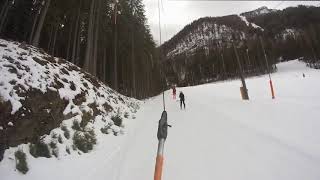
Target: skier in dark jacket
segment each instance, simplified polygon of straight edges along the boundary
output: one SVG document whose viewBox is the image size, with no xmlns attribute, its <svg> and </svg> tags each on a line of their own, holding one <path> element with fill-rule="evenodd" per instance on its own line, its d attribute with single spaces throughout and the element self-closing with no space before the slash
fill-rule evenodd
<svg viewBox="0 0 320 180">
<path fill-rule="evenodd" d="M 185 97 L 183 93 L 181 91 L 179 95 L 180 101 L 180 107 L 182 110 L 182 103 L 183 105 L 185 110 Z"/>
</svg>

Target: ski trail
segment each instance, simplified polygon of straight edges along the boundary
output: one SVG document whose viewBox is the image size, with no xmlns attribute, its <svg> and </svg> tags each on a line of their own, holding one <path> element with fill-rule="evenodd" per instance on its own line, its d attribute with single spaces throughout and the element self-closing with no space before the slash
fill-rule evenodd
<svg viewBox="0 0 320 180">
<path fill-rule="evenodd" d="M 311 118 L 304 120 L 305 112 L 312 117 L 316 117 L 320 106 L 317 102 L 311 102 L 307 104 L 295 99 L 296 93 L 300 94 L 302 100 L 310 95 L 299 93 L 306 90 L 299 87 L 307 89 L 312 85 L 308 81 L 288 82 L 280 84 L 279 79 L 277 88 L 280 98 L 275 100 L 270 99 L 268 86 L 265 85 L 266 77 L 248 79 L 249 88 L 252 101 L 241 101 L 239 93 L 239 86 L 237 81 L 233 81 L 192 87 L 180 88 L 176 91 L 182 90 L 186 96 L 186 110 L 180 110 L 179 102 L 172 99 L 171 91 L 166 91 L 165 95 L 168 115 L 168 123 L 173 126 L 169 130 L 165 148 L 165 153 L 163 175 L 163 179 L 177 179 L 192 180 L 196 179 L 207 180 L 215 179 L 226 180 L 232 179 L 247 180 L 255 179 L 264 180 L 281 180 L 285 179 L 296 180 L 306 179 L 311 180 L 320 180 L 320 173 L 317 168 L 320 164 L 320 155 L 317 150 L 318 146 L 311 142 L 320 142 L 308 130 L 316 129 L 320 124 Z M 123 161 L 122 172 L 119 180 L 131 179 L 148 180 L 153 178 L 157 141 L 157 123 L 162 111 L 161 96 L 145 102 L 143 112 L 137 116 L 142 127 L 130 143 Z M 285 92 L 280 86 L 295 90 Z M 252 84 L 265 88 L 260 89 Z M 305 83 L 302 87 L 300 83 Z M 304 130 L 304 134 L 299 132 Z M 230 91 L 225 92 L 226 88 Z"/>
<path fill-rule="evenodd" d="M 171 131 L 167 144 L 170 148 L 167 153 L 167 164 L 168 166 L 166 179 L 196 179 L 201 174 L 202 179 L 213 179 L 214 177 L 220 179 L 229 179 L 227 173 L 228 172 L 212 174 L 217 169 L 224 171 L 228 169 L 234 169 L 237 179 L 246 179 L 251 176 L 256 172 L 245 171 L 237 162 L 236 165 L 226 164 L 222 169 L 220 163 L 227 162 L 232 162 L 233 159 L 243 162 L 249 161 L 251 154 L 256 154 L 253 161 L 245 164 L 250 167 L 251 166 L 259 165 L 259 161 L 266 161 L 260 156 L 270 156 L 274 153 L 277 155 L 285 156 L 287 161 L 295 164 L 299 162 L 306 164 L 311 168 L 309 171 L 316 171 L 314 167 L 318 167 L 320 164 L 318 160 L 306 153 L 289 145 L 284 143 L 278 139 L 248 127 L 222 113 L 216 111 L 215 108 L 209 108 L 207 104 L 194 99 L 190 99 L 189 112 L 173 112 L 170 114 L 179 120 L 174 122 L 172 126 L 177 128 Z M 269 164 L 270 171 L 257 173 L 256 178 L 258 178 L 258 174 L 265 173 L 265 179 L 273 175 L 272 169 L 277 170 Z M 284 177 L 295 179 L 300 179 L 287 173 L 279 173 Z M 203 167 L 202 164 L 211 164 L 212 167 Z M 185 162 L 185 159 L 188 159 L 189 165 L 181 164 Z M 212 127 L 210 131 L 204 127 Z M 276 165 L 277 160 L 272 160 Z M 300 169 L 299 164 L 295 168 Z M 203 169 L 201 172 L 195 169 Z M 202 119 L 198 117 L 207 117 Z M 182 161 L 179 165 L 178 161 Z M 174 158 L 174 161 L 169 160 Z"/>
<path fill-rule="evenodd" d="M 282 139 L 262 130 L 251 126 L 243 122 L 236 119 L 231 115 L 227 113 L 225 113 L 225 110 L 222 110 L 218 108 L 209 109 L 211 110 L 214 115 L 220 117 L 224 120 L 232 121 L 232 124 L 253 132 L 256 136 L 260 136 L 262 138 L 279 144 L 280 145 L 285 147 L 289 151 L 295 151 L 296 153 L 301 155 L 308 159 L 315 161 L 319 162 L 320 164 L 320 157 L 317 156 L 310 153 L 306 152 L 298 146 L 294 144 L 291 144 Z M 207 106 L 203 103 L 199 103 L 199 105 L 197 106 L 205 107 Z M 269 104 L 271 103 L 261 102 L 261 103 L 265 104 Z M 302 105 L 300 104 L 296 103 L 298 104 L 296 105 Z M 220 99 L 218 102 L 221 101 Z M 313 105 L 310 106 L 313 107 Z M 203 107 L 202 110 L 204 110 Z M 208 111 L 208 109 L 205 110 Z M 319 106 L 318 104 L 317 107 Z"/>
<path fill-rule="evenodd" d="M 144 107 L 137 115 L 136 121 L 140 121 L 134 131 L 132 128 L 127 135 L 131 137 L 128 139 L 128 143 L 125 148 L 127 148 L 123 154 L 120 167 L 118 173 L 117 180 L 124 179 L 153 179 L 153 174 L 154 164 L 153 162 L 154 158 L 152 154 L 156 155 L 156 144 L 157 142 L 156 137 L 156 133 L 158 122 L 159 115 L 155 115 L 155 111 L 154 106 L 151 107 L 145 104 Z M 155 117 L 151 119 L 147 118 L 140 118 L 143 117 Z M 158 104 L 153 102 L 148 102 L 148 104 Z M 160 108 L 161 111 L 161 104 L 158 103 Z M 162 112 L 159 110 L 159 114 Z M 135 171 L 137 173 L 131 173 Z"/>
<path fill-rule="evenodd" d="M 130 137 L 131 138 L 127 138 L 126 141 L 125 145 L 123 147 L 124 151 L 122 151 L 118 162 L 117 174 L 115 179 L 118 180 L 122 178 L 123 174 L 123 169 L 127 168 L 126 165 L 126 160 L 129 155 L 130 155 L 129 152 L 130 148 L 139 141 L 138 137 L 141 132 L 143 132 L 146 127 L 148 127 L 148 123 L 153 122 L 151 121 L 147 121 L 147 119 L 142 119 L 144 120 L 140 121 L 130 124 L 130 128 L 126 134 L 126 136 Z M 145 108 L 141 109 L 140 108 L 140 112 L 144 112 L 145 110 Z"/>
<path fill-rule="evenodd" d="M 234 123 L 233 124 L 252 132 L 253 133 L 257 136 L 261 137 L 261 138 L 267 140 L 265 141 L 270 141 L 270 143 L 275 143 L 285 148 L 289 151 L 295 152 L 298 155 L 300 155 L 304 157 L 309 160 L 317 162 L 320 166 L 320 158 L 309 153 L 304 151 L 297 146 L 293 144 L 290 144 L 286 142 L 280 138 L 276 137 L 261 130 L 251 127 L 244 123 L 240 121 L 235 120 L 235 119 L 228 115 L 215 110 L 215 114 L 219 114 L 219 116 L 223 117 L 224 120 L 232 121 Z"/>
<path fill-rule="evenodd" d="M 114 160 L 120 152 L 121 148 L 119 145 L 113 152 L 106 154 L 106 156 L 104 156 L 100 157 L 101 161 L 100 160 L 100 165 L 97 167 L 92 167 L 91 171 L 88 172 L 91 172 L 87 174 L 84 179 L 92 179 L 90 178 L 95 177 L 98 172 L 103 172 L 103 169 L 106 169 L 115 164 L 109 163 L 113 161 L 115 161 Z"/>
<path fill-rule="evenodd" d="M 241 100 L 239 89 L 241 83 L 237 80 L 209 84 L 191 87 L 178 88 L 176 92 L 183 91 L 186 98 L 186 110 L 180 110 L 179 101 L 173 100 L 171 91 L 165 91 L 166 108 L 168 113 L 168 123 L 173 126 L 168 131 L 168 137 L 165 144 L 164 155 L 163 180 L 210 180 L 214 179 L 223 180 L 320 180 L 320 140 L 319 135 L 320 123 L 318 119 L 320 106 L 319 83 L 320 72 L 308 69 L 301 63 L 297 61 L 279 64 L 279 72 L 271 75 L 275 83 L 276 97 L 275 101 L 271 99 L 268 83 L 268 76 L 263 76 L 247 79 L 250 101 Z M 32 170 L 23 176 L 10 170 L 16 165 L 13 161 L 5 164 L 0 164 L 1 177 L 5 180 L 10 179 L 75 179 L 84 180 L 93 179 L 102 180 L 106 179 L 119 180 L 149 180 L 153 178 L 158 141 L 157 136 L 158 122 L 163 111 L 161 95 L 145 100 L 136 116 L 136 119 L 126 119 L 125 124 L 125 134 L 116 137 L 112 135 L 97 135 L 98 143 L 92 152 L 85 154 L 72 153 L 68 156 L 58 159 L 53 158 L 49 159 L 44 158 L 35 160 L 32 156 L 28 156 L 28 161 L 32 162 Z M 296 75 L 302 71 L 306 73 L 308 78 L 303 78 Z M 14 157 L 13 153 L 10 157 Z"/>
</svg>

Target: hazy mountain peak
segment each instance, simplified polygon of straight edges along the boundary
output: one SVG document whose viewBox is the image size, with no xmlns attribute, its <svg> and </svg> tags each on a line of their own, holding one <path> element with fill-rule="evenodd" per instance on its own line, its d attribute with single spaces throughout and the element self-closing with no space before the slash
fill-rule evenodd
<svg viewBox="0 0 320 180">
<path fill-rule="evenodd" d="M 269 9 L 268 7 L 264 6 L 261 7 L 252 11 L 245 12 L 240 15 L 245 16 L 248 18 L 249 17 L 254 17 L 260 15 L 266 14 L 277 11 L 276 9 Z"/>
</svg>

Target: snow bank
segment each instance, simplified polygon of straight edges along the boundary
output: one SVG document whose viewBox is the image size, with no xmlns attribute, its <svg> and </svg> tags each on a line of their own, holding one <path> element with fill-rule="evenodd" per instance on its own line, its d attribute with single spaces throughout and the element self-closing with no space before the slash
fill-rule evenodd
<svg viewBox="0 0 320 180">
<path fill-rule="evenodd" d="M 32 89 L 37 89 L 44 93 L 45 93 L 49 90 L 59 92 L 61 98 L 69 101 L 70 105 L 73 105 L 73 99 L 82 92 L 86 91 L 86 96 L 87 100 L 86 105 L 95 101 L 101 105 L 105 102 L 107 102 L 111 105 L 115 105 L 115 100 L 120 95 L 100 82 L 96 82 L 93 86 L 94 82 L 90 82 L 90 75 L 83 72 L 76 66 L 64 60 L 57 58 L 51 56 L 31 47 L 24 49 L 20 47 L 24 46 L 18 43 L 5 41 L 0 39 L 0 55 L 2 56 L 0 60 L 0 94 L 4 101 L 10 101 L 12 108 L 12 115 L 22 107 L 21 101 L 26 97 L 19 96 L 19 92 L 23 92 Z M 66 109 L 66 113 L 70 113 L 73 109 Z M 19 87 L 24 88 L 19 90 L 14 89 L 14 87 Z M 121 96 L 125 100 L 128 102 L 129 98 Z M 76 113 L 80 113 L 80 111 L 75 109 Z M 58 83 L 61 87 L 57 87 Z M 101 95 L 98 98 L 97 94 Z"/>
<path fill-rule="evenodd" d="M 102 133 L 101 128 L 108 127 L 108 132 L 117 136 L 125 133 L 124 129 L 130 119 L 133 119 L 136 112 L 139 107 L 140 102 L 136 100 L 122 95 L 116 92 L 92 76 L 71 63 L 59 58 L 53 57 L 47 54 L 41 50 L 28 45 L 7 41 L 0 39 L 0 102 L 5 103 L 5 107 L 12 106 L 6 113 L 8 119 L 0 119 L 0 138 L 5 133 L 13 138 L 19 139 L 20 134 L 13 134 L 23 130 L 22 125 L 29 125 L 23 128 L 44 127 L 35 123 L 44 123 L 44 121 L 37 122 L 33 115 L 37 113 L 42 113 L 52 117 L 53 124 L 62 121 L 57 127 L 53 127 L 49 133 L 39 137 L 45 144 L 55 143 L 59 152 L 57 158 L 60 160 L 72 157 L 74 158 L 83 153 L 79 149 L 74 148 L 73 135 L 78 131 L 72 127 L 75 122 L 80 122 L 85 121 L 85 127 L 78 132 L 92 131 L 96 134 L 98 144 L 105 139 L 106 135 Z M 17 147 L 8 149 L 5 153 L 4 160 L 0 164 L 0 169 L 1 179 L 8 177 L 14 169 L 14 162 L 10 159 L 14 159 L 14 153 L 17 149 L 21 149 L 26 153 L 31 173 L 43 170 L 37 164 L 41 162 L 45 164 L 54 164 L 57 162 L 53 158 L 46 160 L 39 158 L 35 158 L 29 154 L 29 144 L 22 144 Z M 64 108 L 61 113 L 57 115 L 60 119 L 53 116 L 58 107 L 51 106 L 51 99 L 45 99 L 41 99 L 41 95 L 45 96 L 49 93 L 56 93 L 58 99 L 52 99 L 60 102 L 65 102 Z M 33 106 L 40 106 L 37 104 L 25 104 L 29 100 L 33 98 L 31 91 L 40 91 L 40 101 L 49 101 L 47 102 L 38 102 L 48 107 L 36 113 Z M 112 118 L 116 116 L 123 120 L 121 125 L 115 123 Z M 66 137 L 64 128 L 70 132 L 70 137 Z M 51 122 L 45 122 L 49 124 L 45 127 L 50 129 Z M 32 137 L 20 137 L 29 139 Z M 52 153 L 55 149 L 51 147 Z M 25 124 L 21 121 L 27 121 Z"/>
</svg>

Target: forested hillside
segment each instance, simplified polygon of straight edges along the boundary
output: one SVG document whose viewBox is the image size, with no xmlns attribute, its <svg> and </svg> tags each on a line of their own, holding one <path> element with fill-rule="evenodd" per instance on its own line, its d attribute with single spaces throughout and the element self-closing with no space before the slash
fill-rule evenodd
<svg viewBox="0 0 320 180">
<path fill-rule="evenodd" d="M 155 45 L 146 21 L 144 6 L 141 0 L 123 0 L 119 1 L 107 0 L 2 0 L 0 3 L 0 38 L 23 42 L 43 49 L 52 56 L 61 57 L 77 65 L 118 91 L 123 94 L 139 98 L 146 97 L 157 94 L 160 90 L 159 82 L 160 78 L 157 58 L 155 50 Z"/>
<path fill-rule="evenodd" d="M 164 54 L 162 65 L 168 80 L 171 84 L 186 85 L 191 85 L 220 80 L 235 78 L 239 76 L 239 67 L 236 60 L 236 53 L 238 54 L 242 67 L 242 71 L 248 76 L 263 74 L 268 72 L 266 58 L 270 65 L 270 71 L 276 71 L 275 63 L 280 61 L 301 58 L 305 60 L 310 67 L 319 68 L 320 50 L 320 7 L 313 7 L 299 6 L 297 7 L 290 7 L 283 10 L 274 10 L 263 7 L 253 11 L 243 13 L 239 15 L 232 15 L 220 17 L 205 17 L 197 20 L 186 26 L 172 38 L 160 47 Z M 264 50 L 266 55 L 264 57 Z"/>
</svg>

